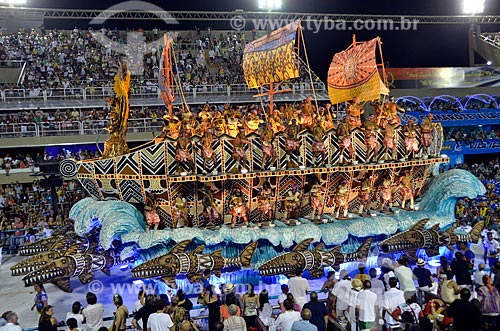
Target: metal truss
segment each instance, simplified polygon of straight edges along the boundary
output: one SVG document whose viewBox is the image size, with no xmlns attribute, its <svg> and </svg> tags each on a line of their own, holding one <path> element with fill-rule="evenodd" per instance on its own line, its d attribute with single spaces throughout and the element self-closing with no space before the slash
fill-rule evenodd
<svg viewBox="0 0 500 331">
<path fill-rule="evenodd" d="M 179 21 L 230 21 L 235 17 L 239 17 L 246 20 L 269 19 L 275 20 L 292 21 L 301 18 L 305 20 L 330 20 L 342 22 L 351 23 L 361 20 L 365 21 L 370 20 L 376 21 L 383 20 L 390 20 L 395 23 L 408 20 L 422 24 L 500 24 L 500 16 L 476 15 L 472 16 L 466 15 L 442 16 L 398 15 L 372 15 L 304 13 L 268 12 L 234 11 L 230 12 L 218 11 L 205 12 L 187 11 L 147 11 L 129 10 L 125 11 L 107 10 L 55 9 L 0 7 L 0 19 L 4 18 L 29 19 L 74 19 L 91 20 L 97 18 L 104 20 L 168 20 L 175 19 Z"/>
</svg>

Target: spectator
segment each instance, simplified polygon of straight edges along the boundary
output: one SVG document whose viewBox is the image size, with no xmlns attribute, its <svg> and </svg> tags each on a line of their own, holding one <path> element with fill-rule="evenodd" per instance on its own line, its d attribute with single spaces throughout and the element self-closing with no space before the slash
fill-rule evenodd
<svg viewBox="0 0 500 331">
<path fill-rule="evenodd" d="M 86 322 L 87 327 L 87 331 L 98 331 L 103 325 L 103 311 L 104 311 L 102 303 L 97 303 L 97 298 L 95 294 L 89 291 L 86 295 L 87 307 L 83 309 L 82 314 Z"/>
<path fill-rule="evenodd" d="M 310 294 L 310 301 L 304 305 L 302 312 L 302 318 L 304 310 L 309 310 L 311 317 L 307 320 L 311 323 L 316 326 L 318 331 L 325 331 L 328 323 L 328 313 L 324 303 L 318 301 L 318 295 L 315 291 Z"/>
<path fill-rule="evenodd" d="M 455 274 L 456 279 L 456 283 L 457 283 L 459 287 L 468 287 L 472 285 L 471 277 L 469 271 L 469 264 L 463 256 L 461 251 L 455 253 L 455 258 L 451 264 L 451 268 Z"/>
<path fill-rule="evenodd" d="M 374 267 L 369 270 L 369 274 L 371 278 L 370 282 L 370 286 L 369 290 L 376 294 L 377 296 L 377 305 L 380 311 L 380 313 L 383 306 L 383 298 L 385 290 L 385 286 L 381 280 L 377 278 L 377 271 Z"/>
<path fill-rule="evenodd" d="M 492 232 L 488 232 L 487 234 L 487 238 L 483 241 L 483 246 L 485 254 L 485 258 L 488 257 L 488 263 L 490 267 L 491 268 L 498 259 L 499 250 L 500 246 L 497 240 L 493 238 L 493 234 Z"/>
<path fill-rule="evenodd" d="M 255 292 L 254 294 L 254 288 L 253 284 L 248 284 L 247 288 L 247 292 L 243 295 L 242 300 L 244 308 L 243 311 L 243 317 L 245 321 L 248 328 L 255 327 L 257 326 L 258 307 L 260 307 L 259 298 Z"/>
<path fill-rule="evenodd" d="M 413 273 L 416 278 L 417 278 L 419 290 L 427 293 L 430 292 L 434 285 L 434 278 L 431 273 L 429 269 L 425 268 L 425 261 L 421 258 L 420 257 L 417 261 L 417 267 L 413 269 Z M 420 298 L 420 293 L 422 292 L 419 292 L 419 301 L 417 302 L 422 302 L 422 298 Z"/>
<path fill-rule="evenodd" d="M 306 291 L 310 291 L 310 287 L 309 283 L 306 279 L 302 277 L 302 270 L 297 269 L 294 277 L 290 278 L 288 285 L 291 293 L 294 295 L 295 301 L 301 308 L 307 302 Z"/>
<path fill-rule="evenodd" d="M 352 289 L 349 293 L 348 316 L 351 327 L 351 331 L 357 331 L 358 329 L 358 320 L 356 312 L 356 310 L 358 303 L 358 296 L 363 286 L 361 280 L 355 278 L 351 282 Z"/>
<path fill-rule="evenodd" d="M 340 280 L 335 285 L 332 291 L 334 297 L 334 301 L 333 305 L 334 309 L 334 313 L 337 319 L 341 321 L 345 320 L 349 302 L 349 294 L 352 288 L 351 281 L 347 270 L 344 269 L 340 271 Z"/>
<path fill-rule="evenodd" d="M 355 275 L 355 278 L 361 280 L 361 282 L 363 282 L 370 279 L 370 276 L 366 274 L 365 273 L 365 267 L 364 263 L 359 263 L 358 266 L 358 274 Z"/>
<path fill-rule="evenodd" d="M 398 281 L 394 276 L 389 279 L 389 283 L 390 289 L 384 293 L 384 311 L 385 313 L 384 318 L 386 325 L 398 325 L 398 323 L 392 316 L 393 311 L 399 306 L 405 303 L 405 298 L 404 293 L 401 289 L 397 289 L 397 285 Z"/>
<path fill-rule="evenodd" d="M 272 321 L 273 317 L 273 310 L 269 302 L 269 295 L 268 291 L 264 288 L 259 295 L 259 304 L 258 317 L 260 321 L 265 327 L 269 327 Z"/>
<path fill-rule="evenodd" d="M 481 311 L 483 318 L 484 322 L 488 324 L 487 329 L 491 330 L 495 330 L 497 323 L 496 324 L 497 318 L 500 314 L 499 304 L 500 300 L 499 291 L 498 293 L 497 289 L 490 284 L 490 277 L 487 275 L 483 275 L 483 284 L 477 291 L 477 298 L 480 303 Z"/>
<path fill-rule="evenodd" d="M 1 316 L 5 318 L 6 324 L 1 327 L 1 331 L 23 331 L 22 327 L 18 325 L 18 316 L 15 312 L 9 311 Z"/>
<path fill-rule="evenodd" d="M 175 331 L 174 325 L 169 314 L 166 314 L 166 303 L 162 300 L 156 300 L 156 312 L 151 314 L 148 319 L 147 324 L 147 331 Z"/>
<path fill-rule="evenodd" d="M 230 316 L 224 321 L 223 326 L 223 330 L 226 331 L 245 331 L 247 330 L 247 326 L 245 321 L 242 317 L 237 315 L 238 310 L 239 308 L 237 305 L 233 304 L 228 307 L 228 311 Z"/>
<path fill-rule="evenodd" d="M 451 304 L 453 302 L 457 299 L 457 295 L 460 293 L 460 289 L 456 282 L 453 279 L 454 276 L 453 271 L 448 271 L 446 275 L 447 279 L 443 282 L 440 294 L 442 299 L 445 303 Z"/>
<path fill-rule="evenodd" d="M 53 315 L 54 315 L 54 310 L 52 306 L 51 305 L 47 305 L 42 309 L 39 320 L 38 325 L 38 330 L 41 331 L 57 331 L 58 322 L 57 321 Z"/>
<path fill-rule="evenodd" d="M 109 329 L 109 331 L 124 331 L 126 328 L 126 321 L 129 315 L 128 310 L 126 306 L 124 306 L 122 297 L 118 294 L 113 295 L 113 302 L 116 307 L 116 310 L 114 314 L 114 319 L 112 324 Z"/>
<path fill-rule="evenodd" d="M 66 320 L 73 318 L 77 323 L 76 328 L 82 331 L 82 327 L 84 318 L 82 314 L 82 308 L 81 303 L 77 301 L 72 304 L 72 311 L 67 313 L 66 318 Z M 68 326 L 68 330 L 71 331 L 69 328 L 69 324 Z"/>
<path fill-rule="evenodd" d="M 209 331 L 215 331 L 215 322 L 220 322 L 220 301 L 218 295 L 214 291 L 214 285 L 209 285 L 204 297 L 205 302 L 208 307 L 208 313 L 209 317 L 208 321 L 209 327 Z"/>
<path fill-rule="evenodd" d="M 474 280 L 473 282 L 476 289 L 481 288 L 479 287 L 484 286 L 483 281 L 483 276 L 486 275 L 485 268 L 485 264 L 481 263 L 478 266 L 478 270 L 475 271 L 473 276 Z"/>
<path fill-rule="evenodd" d="M 278 303 L 282 311 L 284 312 L 287 309 L 285 309 L 283 304 L 287 297 L 288 291 L 289 293 L 289 288 L 287 284 L 283 284 L 281 285 L 281 289 L 282 293 L 278 295 Z"/>
<path fill-rule="evenodd" d="M 394 273 L 399 281 L 400 288 L 404 293 L 405 300 L 414 296 L 416 292 L 416 288 L 414 282 L 413 273 L 411 269 L 407 267 L 408 263 L 408 259 L 404 256 L 398 260 L 398 264 L 394 270 Z"/>
<path fill-rule="evenodd" d="M 457 331 L 470 331 L 481 330 L 483 322 L 481 312 L 479 308 L 469 301 L 471 296 L 470 292 L 467 288 L 463 288 L 460 292 L 460 298 L 454 301 L 449 307 L 447 311 L 447 316 L 451 317 L 453 320 L 454 329 Z"/>
<path fill-rule="evenodd" d="M 221 322 L 223 322 L 230 316 L 229 311 L 228 309 L 230 305 L 235 304 L 236 306 L 236 298 L 235 294 L 231 292 L 226 295 L 226 298 L 224 304 L 222 304 L 220 308 Z M 237 304 L 238 307 L 237 316 L 241 316 L 241 310 Z"/>
<path fill-rule="evenodd" d="M 142 331 L 147 331 L 147 325 L 148 319 L 150 315 L 156 312 L 156 300 L 160 300 L 152 294 L 148 294 L 145 298 L 144 306 L 139 309 L 134 315 L 132 320 L 132 324 L 137 330 Z M 138 323 L 139 320 L 142 320 L 142 328 Z"/>
<path fill-rule="evenodd" d="M 190 313 L 191 309 L 192 311 L 193 305 L 191 301 L 192 300 L 186 299 L 184 291 L 181 289 L 179 289 L 176 294 L 179 300 L 178 305 L 184 308 L 186 316 L 185 317 L 186 320 L 190 320 L 191 318 Z"/>
<path fill-rule="evenodd" d="M 291 331 L 292 325 L 294 322 L 300 320 L 301 316 L 299 312 L 293 310 L 293 303 L 287 299 L 283 303 L 286 310 L 284 313 L 282 313 L 277 317 L 276 322 L 276 326 L 278 331 Z"/>
<path fill-rule="evenodd" d="M 363 289 L 359 292 L 356 305 L 356 320 L 358 324 L 360 330 L 369 330 L 375 328 L 376 322 L 375 324 L 378 309 L 377 304 L 378 299 L 376 294 L 370 290 L 372 287 L 370 279 L 363 282 Z"/>
<path fill-rule="evenodd" d="M 312 313 L 309 309 L 305 308 L 301 311 L 301 316 L 302 320 L 298 320 L 293 322 L 291 329 L 291 331 L 318 331 L 317 326 L 312 323 L 311 321 L 312 317 Z"/>
</svg>

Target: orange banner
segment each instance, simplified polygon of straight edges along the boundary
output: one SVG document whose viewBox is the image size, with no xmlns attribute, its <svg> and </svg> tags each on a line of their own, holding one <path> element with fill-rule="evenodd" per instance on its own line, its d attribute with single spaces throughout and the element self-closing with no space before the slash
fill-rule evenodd
<svg viewBox="0 0 500 331">
<path fill-rule="evenodd" d="M 366 42 L 360 43 L 341 52 L 334 55 L 333 59 L 328 72 L 328 89 L 331 102 L 335 104 L 351 100 L 356 97 L 360 100 L 370 100 L 379 99 L 381 94 L 389 95 L 389 90 L 382 81 L 377 69 L 376 58 L 375 52 L 380 39 L 376 38 Z"/>
</svg>

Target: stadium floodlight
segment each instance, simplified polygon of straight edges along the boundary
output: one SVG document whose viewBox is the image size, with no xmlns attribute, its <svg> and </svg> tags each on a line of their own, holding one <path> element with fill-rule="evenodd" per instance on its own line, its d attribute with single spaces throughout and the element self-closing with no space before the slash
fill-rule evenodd
<svg viewBox="0 0 500 331">
<path fill-rule="evenodd" d="M 21 6 L 26 5 L 27 1 L 28 0 L 0 0 L 0 5 L 15 6 Z"/>
<path fill-rule="evenodd" d="M 258 0 L 258 5 L 259 9 L 264 9 L 268 11 L 277 10 L 281 9 L 282 5 L 282 0 Z"/>
<path fill-rule="evenodd" d="M 464 0 L 463 5 L 463 10 L 465 14 L 468 14 L 473 15 L 483 13 L 484 10 L 485 0 Z"/>
</svg>

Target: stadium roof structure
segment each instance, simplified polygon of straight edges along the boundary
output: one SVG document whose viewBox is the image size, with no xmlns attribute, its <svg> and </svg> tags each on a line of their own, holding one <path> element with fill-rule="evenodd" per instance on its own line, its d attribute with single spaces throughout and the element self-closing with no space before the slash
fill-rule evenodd
<svg viewBox="0 0 500 331">
<path fill-rule="evenodd" d="M 0 7 L 0 18 L 10 18 L 15 17 L 19 19 L 77 19 L 90 20 L 98 17 L 113 20 L 128 20 L 135 19 L 156 21 L 171 18 L 181 21 L 231 21 L 236 15 L 247 20 L 260 19 L 271 19 L 291 21 L 301 18 L 306 20 L 321 20 L 327 18 L 331 20 L 341 20 L 347 22 L 354 22 L 358 20 L 390 20 L 395 23 L 399 23 L 403 20 L 416 20 L 420 24 L 500 24 L 500 15 L 407 15 L 403 16 L 399 15 L 383 15 L 349 14 L 309 13 L 278 12 L 236 11 L 152 11 L 129 10 L 125 11 L 109 10 L 65 9 L 56 9 L 13 7 Z"/>
</svg>

